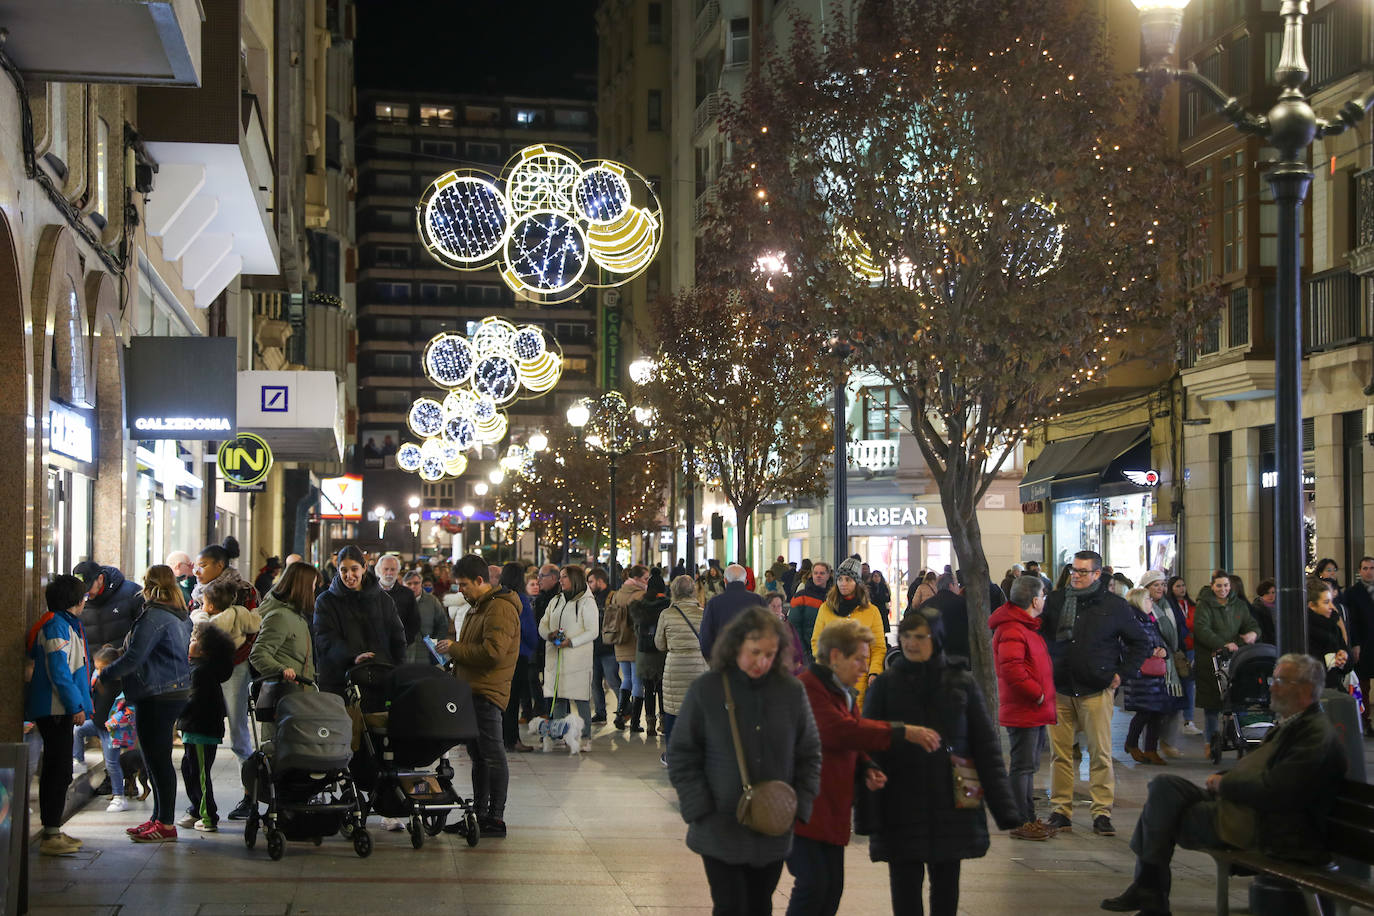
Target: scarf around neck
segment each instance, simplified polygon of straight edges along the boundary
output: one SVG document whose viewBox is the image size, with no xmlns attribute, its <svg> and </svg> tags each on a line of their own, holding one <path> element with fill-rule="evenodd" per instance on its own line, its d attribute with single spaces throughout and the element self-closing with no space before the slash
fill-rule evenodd
<svg viewBox="0 0 1374 916">
<path fill-rule="evenodd" d="M 1084 588 L 1065 586 L 1065 599 L 1056 634 L 1056 639 L 1063 641 L 1071 638 L 1076 618 L 1078 598 L 1091 595 L 1097 592 L 1102 583 L 1096 582 Z"/>
</svg>

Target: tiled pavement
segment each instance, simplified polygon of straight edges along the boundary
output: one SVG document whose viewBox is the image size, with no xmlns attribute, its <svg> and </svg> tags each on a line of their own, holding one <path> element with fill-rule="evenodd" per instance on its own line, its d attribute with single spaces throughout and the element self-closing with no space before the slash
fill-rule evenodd
<svg viewBox="0 0 1374 916">
<path fill-rule="evenodd" d="M 147 802 L 121 814 L 107 814 L 100 798 L 75 815 L 64 829 L 87 843 L 82 853 L 60 859 L 41 856 L 31 847 L 31 912 L 39 916 L 91 916 L 116 913 L 143 916 L 267 916 L 386 913 L 500 916 L 504 914 L 708 914 L 711 901 L 699 860 L 685 848 L 674 792 L 657 758 L 662 742 L 603 729 L 592 753 L 571 759 L 566 753 L 513 755 L 508 837 L 468 848 L 458 836 L 442 835 L 413 850 L 405 833 L 386 833 L 370 820 L 376 847 L 370 858 L 360 860 L 342 837 L 327 838 L 321 847 L 289 842 L 283 861 L 270 861 L 260 836 L 256 851 L 244 849 L 241 822 L 222 821 L 217 835 L 183 829 L 178 843 L 148 847 L 127 842 L 122 829 L 147 818 Z M 1075 806 L 1075 831 L 1043 843 L 1015 841 L 995 831 L 988 856 L 964 863 L 960 913 L 975 916 L 1031 913 L 1098 914 L 1098 901 L 1125 888 L 1133 862 L 1127 843 L 1149 779 L 1163 768 L 1137 765 L 1117 751 L 1116 837 L 1093 836 L 1085 800 Z M 868 862 L 866 840 L 857 836 L 847 852 L 843 915 L 889 912 L 886 866 Z M 1182 851 L 1175 861 L 1174 914 L 1214 913 L 1214 872 L 1208 856 Z M 1187 756 L 1167 769 L 1201 781 L 1211 769 L 1201 758 L 1201 738 L 1184 738 Z M 234 758 L 225 751 L 214 768 L 218 794 L 231 805 L 237 799 Z M 785 870 L 774 900 L 777 914 L 785 910 L 792 880 Z M 1244 909 L 1248 881 L 1232 881 L 1232 905 Z M 1129 716 L 1118 711 L 1113 725 L 1119 749 Z M 459 752 L 457 786 L 467 791 L 466 757 Z M 1048 756 L 1041 768 L 1041 783 L 1048 780 Z"/>
</svg>

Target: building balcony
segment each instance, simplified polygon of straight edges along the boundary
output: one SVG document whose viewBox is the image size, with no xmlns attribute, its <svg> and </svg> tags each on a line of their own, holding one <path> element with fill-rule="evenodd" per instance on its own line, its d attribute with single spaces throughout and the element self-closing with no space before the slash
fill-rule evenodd
<svg viewBox="0 0 1374 916">
<path fill-rule="evenodd" d="M 693 47 L 700 47 L 720 22 L 721 12 L 719 0 L 707 0 L 696 16 L 693 34 Z"/>
<path fill-rule="evenodd" d="M 708 187 L 695 198 L 693 210 L 694 223 L 698 225 L 702 223 L 715 200 L 715 191 L 714 187 Z"/>
<path fill-rule="evenodd" d="M 1362 276 L 1374 275 L 1374 169 L 1367 169 L 1355 175 L 1356 189 L 1356 212 L 1357 230 L 1356 247 L 1347 255 L 1352 273 Z"/>
<path fill-rule="evenodd" d="M 202 14 L 199 0 L 11 0 L 0 0 L 0 19 L 11 35 L 4 48 L 27 78 L 37 81 L 163 85 L 193 87 L 202 84 Z"/>
<path fill-rule="evenodd" d="M 719 117 L 724 95 L 723 90 L 715 90 L 705 96 L 695 108 L 693 122 L 693 138 L 699 136 L 706 128 L 715 124 Z"/>
<path fill-rule="evenodd" d="M 877 473 L 891 473 L 896 471 L 899 463 L 899 439 L 873 439 L 850 441 L 846 443 L 847 462 L 850 467 Z"/>
<path fill-rule="evenodd" d="M 1307 280 L 1304 297 L 1303 348 L 1305 354 L 1340 348 L 1370 337 L 1370 322 L 1369 309 L 1361 294 L 1362 278 L 1345 268 L 1325 272 Z"/>
</svg>

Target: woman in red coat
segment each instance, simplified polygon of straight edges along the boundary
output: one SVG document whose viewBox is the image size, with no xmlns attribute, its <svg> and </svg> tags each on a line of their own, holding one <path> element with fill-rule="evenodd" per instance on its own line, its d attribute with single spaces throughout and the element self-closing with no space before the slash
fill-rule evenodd
<svg viewBox="0 0 1374 916">
<path fill-rule="evenodd" d="M 856 768 L 863 767 L 867 790 L 876 791 L 886 783 L 886 776 L 864 752 L 889 749 L 894 740 L 905 740 L 934 751 L 939 745 L 939 736 L 931 729 L 894 722 L 883 722 L 860 718 L 851 690 L 867 671 L 874 636 L 870 628 L 850 618 L 833 622 L 820 634 L 815 661 L 798 676 L 806 690 L 822 744 L 821 786 L 808 821 L 795 825 L 793 847 L 786 861 L 794 880 L 787 916 L 834 916 L 838 909 L 844 886 L 844 847 L 849 843 Z"/>
<path fill-rule="evenodd" d="M 1056 723 L 1056 704 L 1052 664 L 1044 638 L 1038 632 L 1045 603 L 1044 583 L 1038 576 L 1022 575 L 1012 583 L 1008 602 L 995 611 L 988 621 L 994 632 L 992 643 L 999 690 L 999 723 L 1007 729 L 1010 741 L 1010 777 L 1013 795 L 1021 808 L 1022 826 L 1009 832 L 1013 838 L 1028 840 L 1046 840 L 1055 832 L 1035 817 L 1034 810 L 1034 783 L 1046 737 L 1046 726 Z"/>
</svg>

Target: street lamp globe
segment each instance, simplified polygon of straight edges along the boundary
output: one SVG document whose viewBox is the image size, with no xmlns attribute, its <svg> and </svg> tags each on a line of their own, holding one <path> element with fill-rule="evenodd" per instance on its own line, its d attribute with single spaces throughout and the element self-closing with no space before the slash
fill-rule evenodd
<svg viewBox="0 0 1374 916">
<path fill-rule="evenodd" d="M 385 506 L 379 505 L 374 508 L 374 518 L 379 520 L 384 518 L 386 510 Z"/>
<path fill-rule="evenodd" d="M 499 468 L 495 468 L 489 473 L 488 478 L 493 485 L 499 485 L 505 480 L 505 472 Z"/>
<path fill-rule="evenodd" d="M 479 482 L 474 485 L 473 490 L 478 497 L 486 495 L 488 491 L 488 485 L 484 482 Z"/>
<path fill-rule="evenodd" d="M 536 432 L 530 436 L 527 443 L 530 450 L 536 452 L 540 452 L 544 450 L 548 447 L 548 439 L 546 435 L 541 432 Z"/>
<path fill-rule="evenodd" d="M 413 495 L 408 499 L 408 504 L 411 509 L 417 509 L 421 504 L 421 498 L 417 495 Z"/>
<path fill-rule="evenodd" d="M 410 521 L 413 525 L 419 522 L 420 518 L 420 514 L 417 512 L 411 512 L 408 517 Z"/>
<path fill-rule="evenodd" d="M 1131 0 L 1139 9 L 1143 43 L 1146 57 L 1151 63 L 1167 61 L 1173 58 L 1182 26 L 1183 12 L 1190 0 Z"/>
<path fill-rule="evenodd" d="M 638 385 L 646 384 L 652 376 L 656 365 L 653 360 L 646 358 L 639 358 L 630 363 L 628 367 L 628 373 L 631 380 Z"/>
<path fill-rule="evenodd" d="M 566 414 L 568 423 L 572 426 L 578 428 L 584 427 L 590 421 L 590 409 L 588 404 L 584 400 L 580 400 L 569 407 Z"/>
<path fill-rule="evenodd" d="M 471 519 L 475 512 L 475 508 L 470 504 L 466 504 L 460 508 L 461 514 L 467 519 Z"/>
</svg>

